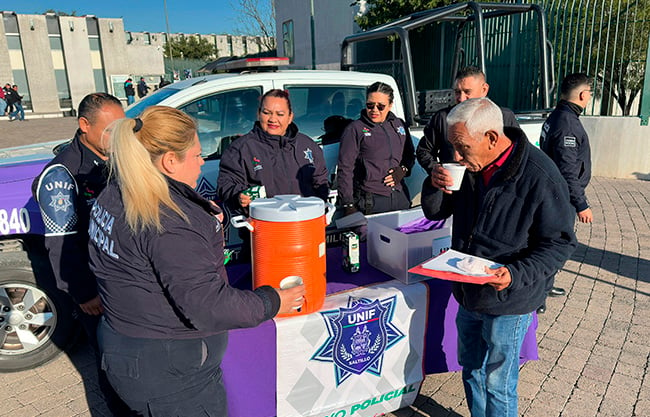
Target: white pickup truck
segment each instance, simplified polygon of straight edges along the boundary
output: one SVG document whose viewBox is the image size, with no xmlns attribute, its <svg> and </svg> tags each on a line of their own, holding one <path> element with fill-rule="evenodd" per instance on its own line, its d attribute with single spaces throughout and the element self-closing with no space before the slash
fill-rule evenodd
<svg viewBox="0 0 650 417">
<path fill-rule="evenodd" d="M 365 102 L 365 89 L 377 80 L 388 84 L 397 92 L 398 88 L 394 79 L 388 75 L 356 72 L 330 71 L 303 71 L 288 70 L 282 71 L 247 73 L 219 74 L 190 79 L 167 86 L 126 109 L 127 116 L 134 117 L 149 105 L 164 105 L 178 108 L 191 115 L 198 121 L 199 129 L 198 134 L 206 161 L 197 189 L 205 197 L 212 198 L 216 196 L 215 184 L 219 167 L 218 162 L 225 149 L 237 136 L 249 132 L 256 118 L 260 95 L 271 89 L 282 89 L 289 92 L 294 114 L 294 121 L 301 132 L 320 142 L 319 137 L 325 133 L 324 120 L 331 116 L 341 116 L 356 120 Z M 337 140 L 326 142 L 323 146 L 328 169 L 332 176 L 335 172 L 339 145 Z M 409 188 L 418 193 L 425 172 L 418 168 L 409 180 Z M 393 111 L 400 119 L 405 117 L 404 106 L 400 95 L 396 93 Z M 411 133 L 416 146 L 421 134 L 421 128 Z"/>
<path fill-rule="evenodd" d="M 30 148 L 4 149 L 0 153 L 0 372 L 18 371 L 35 367 L 47 362 L 68 346 L 74 338 L 76 328 L 67 299 L 56 289 L 43 243 L 44 227 L 38 207 L 31 195 L 31 183 L 53 155 L 43 154 L 43 146 L 35 145 L 30 153 Z M 290 95 L 296 123 L 301 131 L 317 140 L 324 134 L 323 124 L 325 119 L 333 115 L 356 119 L 365 102 L 365 90 L 371 84 L 380 81 L 390 85 L 396 92 L 398 87 L 394 79 L 386 75 L 355 72 L 331 71 L 273 71 L 265 72 L 209 75 L 186 80 L 169 85 L 144 98 L 126 110 L 128 117 L 135 117 L 146 107 L 152 105 L 164 105 L 178 108 L 191 115 L 198 121 L 199 130 L 198 134 L 206 161 L 197 189 L 205 197 L 215 199 L 220 157 L 225 149 L 237 136 L 248 132 L 255 122 L 260 95 L 273 88 L 286 89 Z M 334 174 L 338 153 L 338 142 L 334 139 L 323 146 L 329 171 Z M 425 174 L 418 165 L 407 182 L 414 195 L 418 194 Z M 398 117 L 404 118 L 404 107 L 400 96 L 396 94 L 393 110 Z M 416 145 L 422 131 L 413 130 L 413 140 Z"/>
</svg>

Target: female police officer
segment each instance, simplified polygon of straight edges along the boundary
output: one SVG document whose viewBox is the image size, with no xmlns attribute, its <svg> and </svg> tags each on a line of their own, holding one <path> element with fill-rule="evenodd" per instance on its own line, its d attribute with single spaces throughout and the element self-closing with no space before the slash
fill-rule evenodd
<svg viewBox="0 0 650 417">
<path fill-rule="evenodd" d="M 413 143 L 405 123 L 391 112 L 394 97 L 392 88 L 386 84 L 377 81 L 368 88 L 366 98 L 366 109 L 362 110 L 360 118 L 347 126 L 341 138 L 337 172 L 339 200 L 347 215 L 359 210 L 366 214 L 371 214 L 394 210 L 406 209 L 411 205 L 407 187 L 403 182 L 403 177 L 409 174 L 415 160 Z"/>
<path fill-rule="evenodd" d="M 237 212 L 245 212 L 252 199 L 245 191 L 252 186 L 264 186 L 268 197 L 280 194 L 296 194 L 304 196 L 316 196 L 326 200 L 329 193 L 328 174 L 322 150 L 311 138 L 299 132 L 297 127 L 293 122 L 293 114 L 288 93 L 282 90 L 276 89 L 269 91 L 262 96 L 258 113 L 258 120 L 250 132 L 234 141 L 223 154 L 220 164 L 220 171 L 217 183 L 217 194 L 232 209 Z"/>
<path fill-rule="evenodd" d="M 229 286 L 223 264 L 223 238 L 217 208 L 194 191 L 203 161 L 194 121 L 182 112 L 168 107 L 156 106 L 146 109 L 139 119 L 120 119 L 112 128 L 109 183 L 92 208 L 89 231 L 91 267 L 96 276 L 105 313 L 98 333 L 103 367 L 116 391 L 133 410 L 142 415 L 227 416 L 226 398 L 221 376 L 220 364 L 226 347 L 229 329 L 255 326 L 281 312 L 287 312 L 301 304 L 304 287 L 286 290 L 262 287 L 252 291 L 237 290 Z"/>
</svg>

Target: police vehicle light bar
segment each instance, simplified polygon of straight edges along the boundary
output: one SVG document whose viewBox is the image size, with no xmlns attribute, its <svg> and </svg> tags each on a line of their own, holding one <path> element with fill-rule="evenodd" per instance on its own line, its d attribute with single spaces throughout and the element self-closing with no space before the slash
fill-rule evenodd
<svg viewBox="0 0 650 417">
<path fill-rule="evenodd" d="M 250 70 L 269 70 L 276 69 L 281 66 L 285 66 L 289 65 L 289 57 L 263 57 L 259 58 L 248 58 L 229 61 L 215 65 L 215 70 L 220 71 L 232 72 Z"/>
</svg>

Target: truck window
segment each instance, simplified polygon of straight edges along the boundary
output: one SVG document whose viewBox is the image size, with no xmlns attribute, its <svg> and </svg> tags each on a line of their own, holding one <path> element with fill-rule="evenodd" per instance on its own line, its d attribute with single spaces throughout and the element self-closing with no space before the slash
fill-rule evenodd
<svg viewBox="0 0 650 417">
<path fill-rule="evenodd" d="M 198 134 L 204 158 L 209 159 L 219 159 L 230 143 L 238 137 L 249 132 L 252 128 L 256 119 L 259 100 L 262 90 L 262 86 L 258 86 L 220 92 L 194 101 L 179 108 L 194 118 L 198 125 Z"/>
<path fill-rule="evenodd" d="M 331 116 L 341 116 L 356 119 L 365 101 L 365 87 L 356 86 L 286 85 L 285 87 L 290 96 L 294 113 L 294 120 L 300 131 L 316 140 L 325 134 L 324 121 Z"/>
<path fill-rule="evenodd" d="M 138 116 L 149 106 L 156 105 L 167 98 L 181 91 L 181 90 L 171 87 L 161 89 L 151 94 L 146 96 L 128 108 L 125 112 L 127 117 L 134 118 Z"/>
</svg>

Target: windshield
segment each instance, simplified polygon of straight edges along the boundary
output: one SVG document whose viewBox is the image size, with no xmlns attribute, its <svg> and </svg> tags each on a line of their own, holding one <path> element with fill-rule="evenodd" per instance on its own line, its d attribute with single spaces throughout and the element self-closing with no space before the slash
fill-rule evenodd
<svg viewBox="0 0 650 417">
<path fill-rule="evenodd" d="M 176 88 L 170 87 L 166 87 L 150 95 L 145 97 L 137 102 L 132 106 L 128 108 L 125 112 L 127 117 L 132 118 L 139 116 L 148 106 L 156 105 L 165 99 L 177 93 L 182 90 Z"/>
</svg>

